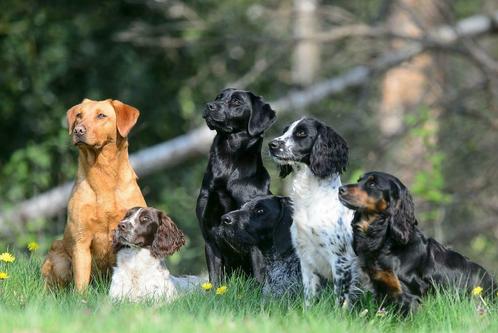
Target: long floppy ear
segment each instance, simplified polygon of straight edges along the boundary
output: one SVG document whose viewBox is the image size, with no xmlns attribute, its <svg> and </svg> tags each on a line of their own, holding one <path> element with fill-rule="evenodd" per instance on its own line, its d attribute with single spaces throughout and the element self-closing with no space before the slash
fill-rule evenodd
<svg viewBox="0 0 498 333">
<path fill-rule="evenodd" d="M 69 109 L 66 114 L 67 126 L 68 130 L 68 134 L 71 135 L 73 131 L 74 127 L 75 119 L 76 121 L 76 116 L 81 106 L 81 104 L 77 104 Z"/>
<path fill-rule="evenodd" d="M 396 182 L 390 180 L 391 186 L 392 198 L 390 198 L 390 204 L 388 211 L 390 215 L 389 222 L 389 229 L 395 241 L 401 245 L 406 245 L 410 240 L 414 232 L 414 228 L 417 224 L 414 211 L 414 203 L 411 195 L 407 189 Z"/>
<path fill-rule="evenodd" d="M 291 165 L 280 165 L 280 171 L 279 176 L 282 178 L 284 178 L 294 171 Z"/>
<path fill-rule="evenodd" d="M 158 228 L 153 242 L 151 248 L 151 253 L 155 258 L 160 258 L 171 255 L 180 249 L 185 243 L 185 237 L 183 233 L 175 224 L 171 219 L 171 218 L 161 211 L 157 212 L 160 223 Z"/>
<path fill-rule="evenodd" d="M 345 140 L 331 128 L 321 123 L 318 128 L 318 135 L 312 148 L 310 159 L 310 168 L 313 174 L 321 178 L 328 177 L 335 173 L 341 174 L 346 168 L 348 161 L 348 146 Z"/>
<path fill-rule="evenodd" d="M 288 197 L 278 197 L 280 202 L 281 210 L 280 218 L 275 227 L 273 231 L 273 241 L 274 247 L 279 255 L 285 254 L 292 246 L 292 241 L 290 232 L 290 228 L 293 222 L 292 216 L 293 212 L 291 201 Z"/>
<path fill-rule="evenodd" d="M 248 125 L 248 133 L 252 136 L 256 136 L 261 134 L 271 126 L 276 120 L 276 116 L 275 112 L 268 103 L 265 103 L 260 96 L 256 96 L 251 92 L 247 92 L 251 100 L 251 112 Z"/>
<path fill-rule="evenodd" d="M 116 114 L 116 125 L 119 133 L 123 138 L 127 137 L 130 131 L 136 123 L 140 113 L 136 108 L 129 105 L 125 104 L 118 100 L 111 100 L 111 104 L 112 104 L 115 110 Z"/>
</svg>

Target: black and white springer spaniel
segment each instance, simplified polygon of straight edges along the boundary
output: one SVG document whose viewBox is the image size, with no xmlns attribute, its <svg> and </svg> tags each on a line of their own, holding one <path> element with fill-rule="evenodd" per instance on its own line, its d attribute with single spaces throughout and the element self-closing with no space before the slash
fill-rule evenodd
<svg viewBox="0 0 498 333">
<path fill-rule="evenodd" d="M 346 307 L 355 300 L 360 292 L 361 273 L 356 256 L 352 247 L 352 232 L 351 223 L 353 212 L 341 204 L 338 198 L 338 190 L 341 185 L 340 175 L 345 170 L 348 160 L 348 147 L 346 141 L 331 128 L 322 122 L 311 118 L 302 118 L 285 129 L 284 134 L 269 143 L 270 153 L 281 166 L 281 176 L 284 177 L 293 171 L 295 172 L 291 194 L 294 209 L 293 222 L 291 229 L 292 240 L 300 260 L 304 287 L 305 305 L 309 305 L 317 293 L 321 283 L 321 278 L 333 279 L 335 293 L 339 304 Z"/>
</svg>

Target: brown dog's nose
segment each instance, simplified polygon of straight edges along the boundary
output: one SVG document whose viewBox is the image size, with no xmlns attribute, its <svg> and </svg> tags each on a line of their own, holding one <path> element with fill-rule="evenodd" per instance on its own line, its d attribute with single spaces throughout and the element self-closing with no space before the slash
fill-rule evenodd
<svg viewBox="0 0 498 333">
<path fill-rule="evenodd" d="M 123 232 L 127 230 L 128 228 L 128 223 L 119 223 L 118 225 L 118 229 Z"/>
<path fill-rule="evenodd" d="M 76 134 L 78 136 L 82 136 L 86 134 L 86 128 L 82 125 L 79 125 L 75 126 L 74 130 L 74 134 Z"/>
</svg>

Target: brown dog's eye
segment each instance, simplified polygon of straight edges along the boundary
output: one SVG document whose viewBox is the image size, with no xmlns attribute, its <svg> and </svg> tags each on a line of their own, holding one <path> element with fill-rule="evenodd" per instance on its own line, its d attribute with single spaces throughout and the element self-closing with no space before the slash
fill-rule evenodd
<svg viewBox="0 0 498 333">
<path fill-rule="evenodd" d="M 102 119 L 107 117 L 108 116 L 102 113 L 100 113 L 97 115 L 97 119 Z"/>
<path fill-rule="evenodd" d="M 82 117 L 82 113 L 80 112 L 81 113 L 77 113 L 76 118 L 80 119 Z"/>
</svg>

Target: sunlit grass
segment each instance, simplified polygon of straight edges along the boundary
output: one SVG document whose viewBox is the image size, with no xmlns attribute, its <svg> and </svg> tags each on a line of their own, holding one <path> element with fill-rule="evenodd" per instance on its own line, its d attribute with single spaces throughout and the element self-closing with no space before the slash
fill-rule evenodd
<svg viewBox="0 0 498 333">
<path fill-rule="evenodd" d="M 302 309 L 302 298 L 270 300 L 263 298 L 257 283 L 240 278 L 234 278 L 230 280 L 224 293 L 216 293 L 216 288 L 201 288 L 196 292 L 188 295 L 171 304 L 153 303 L 131 304 L 126 302 L 113 304 L 107 296 L 108 282 L 103 280 L 94 281 L 85 295 L 79 295 L 70 288 L 56 293 L 44 290 L 39 271 L 41 261 L 39 257 L 28 257 L 17 254 L 15 262 L 0 264 L 0 270 L 8 271 L 9 277 L 0 281 L 0 332 L 157 332 L 290 332 L 408 332 L 498 332 L 498 318 L 496 305 L 491 304 L 484 313 L 477 311 L 478 299 L 456 293 L 439 292 L 426 300 L 418 313 L 411 318 L 399 319 L 388 309 L 385 315 L 377 314 L 378 306 L 368 295 L 355 310 L 346 311 L 336 307 L 330 290 L 324 292 L 317 303 L 308 309 Z"/>
</svg>

